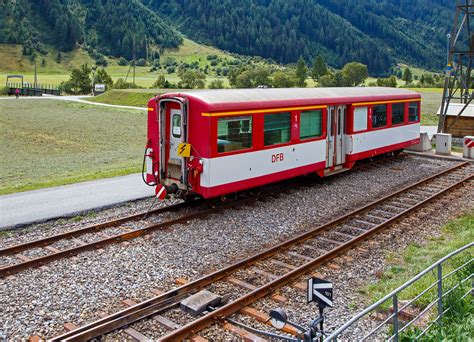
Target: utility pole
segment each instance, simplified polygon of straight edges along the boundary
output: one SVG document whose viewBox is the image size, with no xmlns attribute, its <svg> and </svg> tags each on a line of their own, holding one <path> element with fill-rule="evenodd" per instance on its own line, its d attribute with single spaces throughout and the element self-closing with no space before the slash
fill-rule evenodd
<svg viewBox="0 0 474 342">
<path fill-rule="evenodd" d="M 36 90 L 37 86 L 37 63 L 35 58 L 34 65 L 34 87 Z"/>
<path fill-rule="evenodd" d="M 471 26 L 471 22 L 474 14 L 474 0 L 457 0 L 456 9 L 453 26 L 451 32 L 447 36 L 447 62 L 444 87 L 442 98 L 438 127 L 438 132 L 448 133 L 450 129 L 469 105 L 473 98 L 471 79 L 471 74 L 474 55 L 474 33 Z M 456 101 L 464 105 L 451 123 L 449 127 L 446 127 L 446 118 L 450 103 Z"/>
</svg>

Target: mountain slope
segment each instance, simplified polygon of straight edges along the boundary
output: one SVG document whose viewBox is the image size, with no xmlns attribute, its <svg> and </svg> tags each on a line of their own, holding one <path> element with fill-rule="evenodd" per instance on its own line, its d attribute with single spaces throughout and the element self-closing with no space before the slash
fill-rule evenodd
<svg viewBox="0 0 474 342">
<path fill-rule="evenodd" d="M 182 41 L 182 37 L 175 29 L 164 23 L 160 17 L 145 6 L 138 0 L 119 1 L 109 0 L 1 0 L 0 5 L 0 43 L 23 44 L 33 49 L 41 50 L 44 44 L 50 44 L 63 51 L 71 51 L 77 43 L 86 45 L 108 55 L 123 56 L 129 59 L 134 55 L 138 58 L 146 57 L 149 44 L 166 48 L 177 47 Z"/>
<path fill-rule="evenodd" d="M 272 58 L 284 63 L 295 62 L 301 54 L 308 61 L 312 60 L 316 54 L 323 53 L 331 66 L 337 67 L 354 60 L 367 64 L 372 73 L 385 73 L 396 60 L 428 68 L 441 67 L 443 62 L 445 35 L 450 28 L 454 4 L 440 0 L 284 0 L 144 0 L 144 3 L 177 24 L 179 29 L 194 39 L 234 52 Z"/>
</svg>

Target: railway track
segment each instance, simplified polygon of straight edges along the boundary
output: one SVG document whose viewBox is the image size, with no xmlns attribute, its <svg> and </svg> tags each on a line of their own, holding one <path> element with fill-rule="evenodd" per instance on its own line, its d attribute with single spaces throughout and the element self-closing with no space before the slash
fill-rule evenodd
<svg viewBox="0 0 474 342">
<path fill-rule="evenodd" d="M 143 212 L 97 224 L 91 225 L 81 229 L 74 230 L 18 245 L 11 246 L 0 250 L 0 257 L 11 256 L 15 256 L 19 262 L 12 265 L 8 265 L 0 268 L 0 278 L 15 274 L 29 268 L 43 266 L 52 261 L 77 255 L 85 251 L 98 249 L 110 244 L 127 241 L 160 229 L 164 229 L 173 225 L 206 216 L 228 207 L 240 204 L 241 201 L 248 200 L 246 198 L 218 207 L 209 208 L 189 214 L 182 215 L 176 218 L 167 220 L 157 223 L 146 223 L 144 217 L 147 213 Z M 188 206 L 185 201 L 175 204 L 160 208 L 148 211 L 148 217 L 165 213 L 178 211 Z M 44 249 L 47 254 L 34 258 L 30 258 L 22 253 L 33 250 L 39 248 Z M 74 246 L 62 250 L 53 246 L 55 243 L 66 241 Z M 110 235 L 103 231 L 112 228 L 119 228 L 121 233 Z M 89 242 L 79 239 L 82 235 L 84 237 L 90 234 L 95 235 L 93 241 Z M 138 229 L 130 227 L 130 223 L 143 221 L 138 223 L 143 227 Z"/>
<path fill-rule="evenodd" d="M 224 209 L 241 205 L 257 199 L 243 196 L 240 199 L 202 210 L 198 212 L 157 223 L 147 223 L 144 219 L 145 215 L 150 217 L 170 212 L 175 212 L 188 207 L 189 203 L 183 202 L 164 207 L 119 218 L 58 234 L 48 237 L 0 249 L 0 258 L 14 256 L 15 263 L 0 267 L 0 278 L 6 277 L 30 268 L 44 266 L 53 261 L 74 256 L 83 252 L 98 249 L 110 244 L 127 241 L 160 229 L 164 229 L 177 224 L 204 217 Z M 381 164 L 385 164 L 407 156 L 404 154 L 382 158 L 378 158 L 374 161 L 362 163 L 354 168 L 353 172 L 372 170 Z M 27 256 L 28 252 L 36 249 L 41 249 L 41 255 L 33 258 Z M 68 248 L 61 248 L 55 247 L 56 243 L 67 242 Z M 108 234 L 107 229 L 119 228 L 120 233 Z M 276 185 L 269 185 L 264 193 L 271 194 L 273 189 Z M 142 228 L 136 228 L 129 225 L 137 221 Z M 89 242 L 79 239 L 82 237 L 86 237 Z M 90 234 L 95 235 L 92 239 L 86 236 Z"/>
<path fill-rule="evenodd" d="M 296 279 L 313 271 L 315 267 L 326 263 L 341 253 L 393 223 L 425 205 L 434 199 L 472 180 L 474 176 L 474 165 L 466 162 L 429 177 L 320 226 L 238 262 L 172 290 L 54 338 L 53 341 L 82 341 L 105 335 L 115 330 L 124 328 L 137 339 L 150 340 L 129 326 L 133 323 L 148 318 L 168 332 L 159 337 L 164 341 L 175 341 L 187 338 L 194 340 L 206 340 L 196 334 L 214 324 L 238 334 L 245 339 L 253 334 L 224 320 L 235 313 L 243 313 L 264 322 L 266 314 L 259 313 L 248 306 L 267 295 L 276 302 L 285 300 L 281 296 L 275 295 L 275 291 L 284 286 L 302 287 L 294 283 Z M 209 310 L 196 318 L 184 312 L 179 324 L 171 321 L 163 315 L 170 310 L 177 310 L 183 300 L 205 289 L 218 289 L 220 284 L 227 284 L 223 288 L 239 288 L 239 295 L 234 299 L 230 293 L 218 293 L 224 297 L 230 297 L 229 301 Z M 289 327 L 288 332 L 295 334 Z"/>
</svg>

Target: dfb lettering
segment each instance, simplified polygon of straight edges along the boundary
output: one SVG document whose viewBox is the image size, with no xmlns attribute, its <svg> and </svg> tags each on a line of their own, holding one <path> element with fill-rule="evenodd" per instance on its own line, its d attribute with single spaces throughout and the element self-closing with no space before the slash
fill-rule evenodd
<svg viewBox="0 0 474 342">
<path fill-rule="evenodd" d="M 283 161 L 284 159 L 284 154 L 282 153 L 278 153 L 280 154 L 276 154 L 272 155 L 272 163 L 277 163 L 275 162 Z"/>
</svg>

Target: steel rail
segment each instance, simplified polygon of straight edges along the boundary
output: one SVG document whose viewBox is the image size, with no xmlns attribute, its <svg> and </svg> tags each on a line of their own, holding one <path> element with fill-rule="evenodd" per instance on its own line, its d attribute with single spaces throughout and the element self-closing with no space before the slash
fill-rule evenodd
<svg viewBox="0 0 474 342">
<path fill-rule="evenodd" d="M 238 299 L 216 310 L 211 312 L 200 318 L 178 329 L 173 331 L 160 339 L 160 341 L 175 341 L 180 340 L 198 332 L 219 320 L 222 320 L 254 302 L 259 299 L 272 293 L 277 289 L 289 284 L 299 277 L 302 276 L 315 267 L 325 263 L 340 253 L 350 248 L 359 242 L 372 235 L 386 226 L 443 194 L 464 183 L 474 178 L 472 174 L 440 191 L 399 214 L 355 237 L 351 240 L 335 248 L 307 263 L 241 297 Z"/>
<path fill-rule="evenodd" d="M 218 211 L 248 202 L 253 198 L 244 198 L 225 205 L 208 209 L 195 213 L 183 216 L 178 218 L 155 224 L 151 224 L 145 227 L 128 232 L 115 235 L 94 241 L 83 245 L 77 246 L 64 250 L 26 261 L 16 264 L 0 268 L 0 278 L 17 273 L 23 270 L 44 265 L 52 261 L 76 255 L 82 252 L 103 247 L 109 244 L 121 242 L 133 239 L 156 230 L 168 228 L 168 227 L 185 222 L 192 219 L 197 219 L 218 212 Z"/>
<path fill-rule="evenodd" d="M 382 198 L 334 219 L 331 221 L 274 246 L 264 251 L 237 262 L 217 271 L 190 282 L 177 288 L 101 319 L 78 328 L 55 338 L 51 341 L 58 341 L 62 340 L 73 341 L 82 341 L 94 338 L 117 329 L 141 319 L 151 316 L 164 308 L 170 300 L 188 295 L 199 290 L 212 283 L 221 280 L 237 270 L 244 268 L 259 261 L 267 258 L 298 243 L 309 239 L 318 233 L 322 232 L 341 222 L 345 221 L 386 201 L 404 192 L 468 165 L 470 162 L 464 162 L 414 183 Z"/>
<path fill-rule="evenodd" d="M 45 238 L 7 247 L 0 250 L 0 257 L 17 253 L 33 248 L 46 246 L 59 240 L 73 238 L 92 232 L 120 225 L 129 221 L 137 220 L 142 218 L 148 213 L 145 211 L 123 217 L 96 224 L 90 225 L 81 229 L 73 230 L 50 236 Z M 148 214 L 155 214 L 178 210 L 186 206 L 186 202 L 179 203 L 156 209 L 149 211 Z"/>
</svg>

